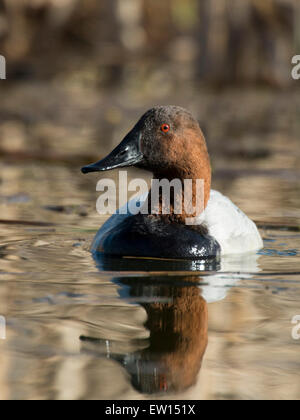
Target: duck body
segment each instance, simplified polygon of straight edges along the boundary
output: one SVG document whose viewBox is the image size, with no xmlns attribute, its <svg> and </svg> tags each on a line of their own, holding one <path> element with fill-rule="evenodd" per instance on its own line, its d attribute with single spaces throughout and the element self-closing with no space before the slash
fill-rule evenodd
<svg viewBox="0 0 300 420">
<path fill-rule="evenodd" d="M 92 252 L 101 252 L 107 255 L 114 256 L 129 256 L 140 257 L 186 259 L 196 259 L 216 257 L 220 255 L 221 250 L 217 241 L 208 234 L 207 230 L 203 228 L 197 231 L 178 223 L 167 223 L 163 218 L 150 215 L 138 214 L 122 217 L 122 215 L 112 216 L 108 222 L 100 229 L 94 241 L 92 248 Z"/>
<path fill-rule="evenodd" d="M 192 181 L 192 191 L 190 196 L 183 189 L 180 194 L 174 190 L 169 214 L 163 213 L 164 193 L 159 190 L 159 199 L 154 210 L 151 191 L 146 196 L 134 199 L 139 205 L 132 206 L 128 203 L 114 215 L 102 226 L 96 236 L 91 251 L 109 256 L 180 259 L 190 259 L 217 258 L 221 255 L 243 253 L 256 251 L 262 247 L 262 240 L 255 224 L 225 196 L 211 189 L 211 167 L 205 140 L 198 123 L 189 112 L 182 108 L 174 106 L 160 106 L 147 111 L 119 145 L 105 159 L 81 169 L 83 173 L 96 172 L 132 166 L 152 172 L 154 180 L 171 182 L 178 179 L 183 187 L 187 179 Z M 195 210 L 199 194 L 197 187 L 198 179 L 203 183 L 201 197 L 203 206 L 200 212 Z M 147 209 L 147 213 L 137 210 L 136 214 L 130 213 L 129 208 Z M 180 200 L 183 211 L 179 214 L 175 209 Z M 189 201 L 188 212 L 184 205 Z"/>
<path fill-rule="evenodd" d="M 263 247 L 263 242 L 257 227 L 254 222 L 227 197 L 215 190 L 211 190 L 210 198 L 207 206 L 202 215 L 199 216 L 199 223 L 203 223 L 207 226 L 209 234 L 217 240 L 220 245 L 222 255 L 240 254 L 243 253 L 255 252 L 259 250 Z"/>
<path fill-rule="evenodd" d="M 162 258 L 184 258 L 193 259 L 243 253 L 255 252 L 263 247 L 262 239 L 254 222 L 250 219 L 227 197 L 215 190 L 211 190 L 210 198 L 206 208 L 199 218 L 198 230 L 176 223 L 167 223 L 163 219 L 152 216 L 137 214 L 129 214 L 129 208 L 134 208 L 131 204 L 135 200 L 135 207 L 142 207 L 147 196 L 138 197 L 129 202 L 108 219 L 99 230 L 92 244 L 92 252 L 98 252 L 114 256 L 128 256 Z"/>
</svg>

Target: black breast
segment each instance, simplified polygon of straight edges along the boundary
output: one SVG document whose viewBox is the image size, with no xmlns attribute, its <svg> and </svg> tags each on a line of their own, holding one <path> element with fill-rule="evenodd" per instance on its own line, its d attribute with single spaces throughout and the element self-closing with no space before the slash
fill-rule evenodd
<svg viewBox="0 0 300 420">
<path fill-rule="evenodd" d="M 220 246 L 217 241 L 208 234 L 206 229 L 199 227 L 196 231 L 194 228 L 178 223 L 169 223 L 160 217 L 155 216 L 138 214 L 127 218 L 119 224 L 107 232 L 102 235 L 98 234 L 95 246 L 96 250 L 106 255 L 113 256 L 147 257 L 152 258 L 191 259 L 209 258 L 219 256 L 220 254 Z"/>
</svg>

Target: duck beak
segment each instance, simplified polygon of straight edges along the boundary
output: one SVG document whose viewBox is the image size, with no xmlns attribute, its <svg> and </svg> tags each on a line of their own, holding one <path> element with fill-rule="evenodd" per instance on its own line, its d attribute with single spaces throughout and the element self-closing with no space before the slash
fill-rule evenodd
<svg viewBox="0 0 300 420">
<path fill-rule="evenodd" d="M 135 129 L 133 129 L 123 140 L 108 156 L 96 163 L 86 166 L 81 169 L 82 173 L 86 174 L 92 172 L 104 171 L 111 170 L 117 168 L 134 166 L 142 162 L 144 158 L 140 145 L 141 143 L 141 132 Z"/>
</svg>

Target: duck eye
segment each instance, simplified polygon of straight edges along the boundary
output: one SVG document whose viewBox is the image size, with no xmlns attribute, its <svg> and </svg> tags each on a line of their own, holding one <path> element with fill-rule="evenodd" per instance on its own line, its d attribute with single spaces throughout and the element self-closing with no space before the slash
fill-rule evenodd
<svg viewBox="0 0 300 420">
<path fill-rule="evenodd" d="M 162 132 L 166 133 L 170 131 L 170 126 L 167 124 L 162 124 L 161 129 Z"/>
</svg>

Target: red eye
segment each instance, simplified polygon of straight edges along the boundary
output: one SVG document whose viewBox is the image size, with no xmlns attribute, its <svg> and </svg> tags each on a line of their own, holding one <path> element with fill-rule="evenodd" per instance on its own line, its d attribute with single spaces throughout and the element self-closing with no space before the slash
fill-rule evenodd
<svg viewBox="0 0 300 420">
<path fill-rule="evenodd" d="M 166 133 L 170 131 L 170 126 L 167 124 L 162 124 L 161 129 L 162 132 Z"/>
</svg>

